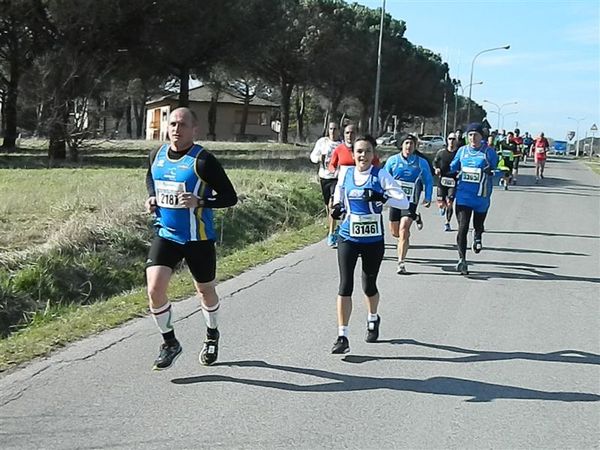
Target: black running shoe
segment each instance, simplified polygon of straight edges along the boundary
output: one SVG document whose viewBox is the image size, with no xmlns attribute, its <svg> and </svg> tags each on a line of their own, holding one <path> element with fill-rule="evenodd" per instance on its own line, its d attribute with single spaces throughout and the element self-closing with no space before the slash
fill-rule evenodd
<svg viewBox="0 0 600 450">
<path fill-rule="evenodd" d="M 173 364 L 182 351 L 182 348 L 179 342 L 176 340 L 173 342 L 163 343 L 160 348 L 160 352 L 154 363 L 153 370 L 162 370 L 170 368 Z"/>
<path fill-rule="evenodd" d="M 203 347 L 200 353 L 199 358 L 200 363 L 207 366 L 212 364 L 217 361 L 218 353 L 218 344 L 220 335 L 218 329 L 211 329 L 207 328 L 207 336 L 204 342 Z"/>
<path fill-rule="evenodd" d="M 344 354 L 349 352 L 349 343 L 348 339 L 344 336 L 339 336 L 334 344 L 334 345 L 331 352 L 333 354 Z"/>
<path fill-rule="evenodd" d="M 377 320 L 375 321 L 367 321 L 367 331 L 365 341 L 369 343 L 372 343 L 377 341 L 379 336 L 379 328 L 381 320 L 380 316 L 377 316 Z"/>
<path fill-rule="evenodd" d="M 419 231 L 423 229 L 423 223 L 420 212 L 416 214 L 416 220 L 415 218 L 416 225 Z"/>
<path fill-rule="evenodd" d="M 466 260 L 464 259 L 460 259 L 455 269 L 463 275 L 468 275 L 469 273 L 468 268 L 468 264 Z"/>
<path fill-rule="evenodd" d="M 482 243 L 481 238 L 474 240 L 472 246 L 472 250 L 477 254 L 481 252 L 482 248 Z"/>
</svg>

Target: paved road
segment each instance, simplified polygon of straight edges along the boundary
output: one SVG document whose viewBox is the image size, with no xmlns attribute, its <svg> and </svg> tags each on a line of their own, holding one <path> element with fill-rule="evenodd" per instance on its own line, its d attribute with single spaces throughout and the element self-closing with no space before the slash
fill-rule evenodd
<svg viewBox="0 0 600 450">
<path fill-rule="evenodd" d="M 598 448 L 600 440 L 599 331 L 600 241 L 600 179 L 577 161 L 550 161 L 544 186 L 533 186 L 532 168 L 524 168 L 520 186 L 508 192 L 495 191 L 481 255 L 472 255 L 471 277 L 465 278 L 453 272 L 455 234 L 441 231 L 442 222 L 434 210 L 424 211 L 425 229 L 415 233 L 408 268 L 414 274 L 401 277 L 395 274 L 395 252 L 390 243 L 380 278 L 382 326 L 381 343 L 367 344 L 363 340 L 366 311 L 357 300 L 350 328 L 351 353 L 344 357 L 328 354 L 336 334 L 334 298 L 337 286 L 336 254 L 321 242 L 223 283 L 221 364 L 207 368 L 197 363 L 203 325 L 194 299 L 176 304 L 177 330 L 185 351 L 172 370 L 157 373 L 149 370 L 160 341 L 149 317 L 72 345 L 59 353 L 0 378 L 0 447 L 5 448 L 307 448 L 362 448 Z"/>
</svg>

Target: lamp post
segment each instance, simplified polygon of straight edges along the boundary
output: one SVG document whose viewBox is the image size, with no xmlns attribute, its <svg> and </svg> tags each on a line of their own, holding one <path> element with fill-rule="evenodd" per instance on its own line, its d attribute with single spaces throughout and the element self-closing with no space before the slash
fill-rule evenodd
<svg viewBox="0 0 600 450">
<path fill-rule="evenodd" d="M 568 117 L 569 120 L 573 120 L 576 121 L 577 125 L 576 138 L 577 139 L 576 146 L 576 157 L 579 157 L 579 140 L 580 142 L 579 133 L 579 123 L 584 120 L 585 120 L 585 117 L 580 119 L 572 118 L 573 117 Z"/>
<path fill-rule="evenodd" d="M 456 90 L 455 92 L 455 96 L 454 115 L 454 126 L 453 131 L 456 131 L 457 127 L 457 119 L 458 101 L 458 97 L 456 94 Z M 482 85 L 483 81 L 473 83 L 463 87 L 459 80 L 456 86 L 461 88 L 461 96 L 464 97 L 464 89 L 473 85 Z"/>
<path fill-rule="evenodd" d="M 472 86 L 473 82 L 473 71 L 476 58 L 480 55 L 484 53 L 493 51 L 498 50 L 508 50 L 510 47 L 510 45 L 506 45 L 504 46 L 487 49 L 481 51 L 475 55 L 472 61 L 470 76 L 470 80 L 468 100 L 467 118 L 467 122 L 470 122 L 471 97 L 472 92 L 471 91 Z"/>
<path fill-rule="evenodd" d="M 503 107 L 510 105 L 518 104 L 518 102 L 510 102 L 500 105 L 497 104 L 488 100 L 483 100 L 484 103 L 489 103 L 495 106 L 496 106 L 497 110 L 498 118 L 498 130 L 500 129 L 500 125 L 501 111 Z"/>
<path fill-rule="evenodd" d="M 505 117 L 514 114 L 518 114 L 518 111 L 512 111 L 514 112 L 509 112 L 502 114 L 502 129 L 504 129 L 504 121 Z"/>
<path fill-rule="evenodd" d="M 385 0 L 382 0 L 382 6 L 380 24 L 378 50 L 377 71 L 376 80 L 375 97 L 374 104 L 373 119 L 371 123 L 371 134 L 376 137 L 376 129 L 378 132 L 379 105 L 380 86 L 381 70 L 381 56 L 382 50 L 383 28 L 385 12 Z"/>
</svg>

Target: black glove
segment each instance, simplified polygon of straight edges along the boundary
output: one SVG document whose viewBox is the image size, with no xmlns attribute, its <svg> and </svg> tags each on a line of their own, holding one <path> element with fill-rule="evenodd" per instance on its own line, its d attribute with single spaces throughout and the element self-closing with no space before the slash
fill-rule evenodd
<svg viewBox="0 0 600 450">
<path fill-rule="evenodd" d="M 387 201 L 387 197 L 382 193 L 368 188 L 363 190 L 363 200 L 371 202 L 380 202 L 384 203 Z"/>
<path fill-rule="evenodd" d="M 494 174 L 494 170 L 491 168 L 486 168 L 485 170 L 484 168 L 484 173 L 488 175 L 493 176 Z"/>
<path fill-rule="evenodd" d="M 340 220 L 343 215 L 344 215 L 345 211 L 340 203 L 333 205 L 331 213 L 331 217 L 336 220 Z"/>
</svg>

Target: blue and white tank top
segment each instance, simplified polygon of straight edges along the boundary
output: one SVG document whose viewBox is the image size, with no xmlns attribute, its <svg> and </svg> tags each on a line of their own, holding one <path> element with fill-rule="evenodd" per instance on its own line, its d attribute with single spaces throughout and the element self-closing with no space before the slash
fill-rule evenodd
<svg viewBox="0 0 600 450">
<path fill-rule="evenodd" d="M 178 203 L 178 192 L 189 192 L 200 198 L 206 198 L 211 195 L 212 190 L 199 176 L 196 171 L 196 158 L 204 149 L 198 145 L 194 145 L 181 159 L 173 160 L 168 157 L 169 144 L 164 144 L 158 151 L 152 164 L 151 171 L 157 199 L 156 222 L 159 236 L 183 244 L 189 241 L 215 240 L 215 233 L 213 223 L 213 212 L 211 208 L 186 208 Z"/>
<path fill-rule="evenodd" d="M 354 242 L 367 243 L 377 242 L 383 240 L 383 223 L 382 216 L 383 204 L 380 202 L 371 202 L 364 200 L 366 190 L 369 189 L 383 194 L 384 190 L 381 186 L 378 179 L 379 168 L 372 167 L 366 182 L 361 185 L 357 185 L 354 179 L 354 175 L 356 168 L 352 166 L 347 169 L 343 178 L 340 195 L 346 211 L 346 215 L 344 220 L 340 226 L 339 234 L 341 238 Z"/>
</svg>

